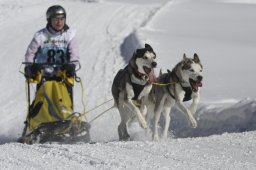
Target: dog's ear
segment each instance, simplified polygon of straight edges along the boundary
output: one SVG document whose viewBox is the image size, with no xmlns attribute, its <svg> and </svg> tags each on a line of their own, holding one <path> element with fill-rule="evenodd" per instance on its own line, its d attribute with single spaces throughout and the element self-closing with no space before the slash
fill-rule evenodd
<svg viewBox="0 0 256 170">
<path fill-rule="evenodd" d="M 171 72 L 168 68 L 167 70 L 168 74 L 171 74 Z"/>
<path fill-rule="evenodd" d="M 199 63 L 200 61 L 199 57 L 195 52 L 194 54 L 194 59 L 193 59 L 195 63 Z"/>
<path fill-rule="evenodd" d="M 153 49 L 149 44 L 145 44 L 145 48 L 153 51 Z"/>
<path fill-rule="evenodd" d="M 185 53 L 184 52 L 183 57 L 184 60 L 188 58 L 187 57 Z"/>
<path fill-rule="evenodd" d="M 159 74 L 159 76 L 162 76 L 162 69 L 161 67 Z"/>
<path fill-rule="evenodd" d="M 192 64 L 193 60 L 189 58 L 188 59 L 185 53 L 184 53 L 182 62 L 180 63 L 181 65 L 182 70 L 186 70 L 190 69 L 190 64 Z"/>
</svg>

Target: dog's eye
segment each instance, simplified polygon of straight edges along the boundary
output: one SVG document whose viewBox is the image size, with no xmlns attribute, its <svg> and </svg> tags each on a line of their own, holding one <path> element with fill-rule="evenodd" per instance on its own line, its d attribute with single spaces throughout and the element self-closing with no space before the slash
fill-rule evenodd
<svg viewBox="0 0 256 170">
<path fill-rule="evenodd" d="M 143 59 L 148 59 L 148 57 L 147 56 L 143 56 Z"/>
<path fill-rule="evenodd" d="M 194 69 L 190 69 L 191 72 L 194 72 Z"/>
<path fill-rule="evenodd" d="M 200 70 L 201 73 L 203 70 Z"/>
<path fill-rule="evenodd" d="M 156 56 L 154 56 L 153 59 L 156 59 Z"/>
</svg>

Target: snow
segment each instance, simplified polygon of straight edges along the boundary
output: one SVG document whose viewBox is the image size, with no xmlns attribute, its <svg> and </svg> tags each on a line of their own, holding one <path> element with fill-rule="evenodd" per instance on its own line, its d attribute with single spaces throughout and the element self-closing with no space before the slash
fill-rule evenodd
<svg viewBox="0 0 256 170">
<path fill-rule="evenodd" d="M 256 95 L 254 86 L 256 82 L 254 65 L 255 61 L 256 27 L 255 19 L 256 13 L 256 0 L 145 0 L 99 0 L 95 1 L 69 0 L 39 0 L 35 1 L 25 0 L 0 0 L 1 63 L 0 70 L 1 74 L 0 113 L 0 169 L 162 169 L 256 169 Z M 17 138 L 21 135 L 26 113 L 25 81 L 23 75 L 19 73 L 20 65 L 24 58 L 26 48 L 34 33 L 46 25 L 45 12 L 48 7 L 55 4 L 62 4 L 68 12 L 67 24 L 78 29 L 82 69 L 77 74 L 82 78 L 85 89 L 86 111 L 112 98 L 110 90 L 113 78 L 117 71 L 125 66 L 134 50 L 148 43 L 153 47 L 157 55 L 158 68 L 157 73 L 161 69 L 172 69 L 176 63 L 182 59 L 183 53 L 192 56 L 195 52 L 199 55 L 204 67 L 204 75 L 201 100 L 196 116 L 199 128 L 193 129 L 189 127 L 184 115 L 175 107 L 171 113 L 171 124 L 168 141 L 161 140 L 157 142 L 151 141 L 149 136 L 145 136 L 144 132 L 135 121 L 129 130 L 133 141 L 123 142 L 118 141 L 117 127 L 121 118 L 115 108 L 111 110 L 93 122 L 91 131 L 94 144 L 84 144 L 80 143 L 71 145 L 47 144 L 24 145 L 16 142 Z M 76 83 L 75 92 L 75 107 L 76 111 L 82 111 L 81 92 L 80 86 Z M 86 116 L 89 121 L 99 114 L 113 105 L 113 100 Z"/>
<path fill-rule="evenodd" d="M 255 169 L 255 151 L 256 153 L 255 142 L 256 138 L 251 131 L 246 133 L 234 134 L 224 134 L 220 136 L 216 135 L 205 138 L 191 138 L 170 140 L 167 142 L 140 142 L 136 141 L 124 142 L 116 142 L 89 144 L 65 145 L 48 144 L 42 145 L 27 145 L 14 143 L 4 144 L 1 147 L 0 161 L 1 165 L 1 169 L 86 169 L 159 169 L 163 170 L 168 169 Z"/>
</svg>

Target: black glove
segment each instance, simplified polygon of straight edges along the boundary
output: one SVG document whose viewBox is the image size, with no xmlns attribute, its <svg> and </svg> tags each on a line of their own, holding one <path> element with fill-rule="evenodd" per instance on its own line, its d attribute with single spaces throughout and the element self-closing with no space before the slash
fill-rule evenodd
<svg viewBox="0 0 256 170">
<path fill-rule="evenodd" d="M 37 72 L 39 72 L 42 68 L 42 66 L 38 64 L 31 64 L 33 65 L 29 65 L 25 66 L 24 70 L 25 74 L 25 76 L 28 80 L 30 78 L 35 79 L 37 74 Z"/>
<path fill-rule="evenodd" d="M 75 64 L 66 64 L 68 63 L 64 64 L 63 65 L 61 68 L 62 70 L 66 70 L 66 73 L 67 77 L 71 77 L 75 76 L 75 66 L 76 68 Z"/>
</svg>

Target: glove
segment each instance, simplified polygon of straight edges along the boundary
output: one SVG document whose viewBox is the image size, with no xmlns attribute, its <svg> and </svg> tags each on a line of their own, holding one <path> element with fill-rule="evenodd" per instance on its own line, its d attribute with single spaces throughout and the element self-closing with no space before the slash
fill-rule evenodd
<svg viewBox="0 0 256 170">
<path fill-rule="evenodd" d="M 63 65 L 61 68 L 61 70 L 66 70 L 66 73 L 67 77 L 71 77 L 75 76 L 75 66 L 76 68 L 75 64 L 66 64 L 68 63 L 64 64 Z"/>
<path fill-rule="evenodd" d="M 33 78 L 31 79 L 35 79 L 37 74 L 42 68 L 42 66 L 38 64 L 31 64 L 33 65 L 29 65 L 25 66 L 24 70 L 25 74 L 25 77 L 28 79 Z"/>
</svg>

